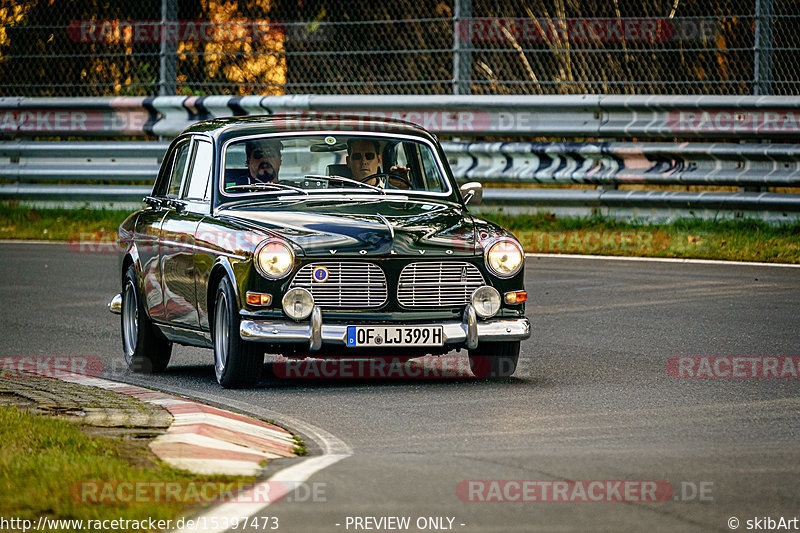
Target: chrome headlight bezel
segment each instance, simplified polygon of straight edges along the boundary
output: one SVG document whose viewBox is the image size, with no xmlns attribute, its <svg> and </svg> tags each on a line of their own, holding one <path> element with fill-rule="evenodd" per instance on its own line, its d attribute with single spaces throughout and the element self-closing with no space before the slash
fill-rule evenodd
<svg viewBox="0 0 800 533">
<path fill-rule="evenodd" d="M 289 317 L 296 321 L 300 321 L 309 317 L 313 312 L 315 302 L 312 294 L 305 288 L 296 287 L 287 291 L 281 301 L 283 312 Z M 296 314 L 291 311 L 293 303 L 289 301 L 294 298 L 295 295 L 300 295 L 304 298 L 307 312 Z"/>
<path fill-rule="evenodd" d="M 486 319 L 494 317 L 500 310 L 502 306 L 502 299 L 498 290 L 491 286 L 487 285 L 483 285 L 475 290 L 470 297 L 470 303 L 478 316 L 481 318 Z M 494 308 L 487 309 L 478 299 L 481 295 L 483 296 L 482 300 L 484 301 L 490 300 Z"/>
<path fill-rule="evenodd" d="M 253 262 L 256 269 L 260 275 L 269 280 L 278 280 L 286 277 L 293 271 L 295 264 L 295 255 L 290 245 L 285 241 L 278 239 L 266 239 L 260 243 L 256 248 L 253 255 Z M 260 254 L 265 253 L 265 249 L 271 245 L 275 245 L 282 246 L 288 253 L 289 260 L 288 267 L 282 272 L 276 274 L 268 271 L 263 267 Z"/>
<path fill-rule="evenodd" d="M 524 250 L 521 245 L 517 240 L 507 237 L 501 237 L 489 241 L 484 248 L 484 262 L 489 272 L 499 278 L 507 279 L 517 275 L 524 266 L 525 258 Z M 517 266 L 509 272 L 498 272 L 493 266 L 490 257 L 493 249 L 499 244 L 510 244 L 519 252 L 520 260 Z"/>
</svg>

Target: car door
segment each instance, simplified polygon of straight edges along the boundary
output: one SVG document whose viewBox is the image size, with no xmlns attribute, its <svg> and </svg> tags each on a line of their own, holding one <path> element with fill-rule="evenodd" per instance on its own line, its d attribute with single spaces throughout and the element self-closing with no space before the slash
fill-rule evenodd
<svg viewBox="0 0 800 533">
<path fill-rule="evenodd" d="M 169 201 L 169 208 L 161 227 L 161 263 L 165 304 L 165 320 L 173 326 L 195 330 L 199 328 L 195 282 L 195 263 L 196 243 L 195 235 L 199 223 L 209 211 L 209 203 L 206 198 L 213 153 L 213 147 L 210 141 L 196 135 L 191 142 L 185 176 L 179 190 Z"/>
<path fill-rule="evenodd" d="M 143 289 L 145 296 L 145 305 L 151 318 L 157 321 L 165 321 L 165 314 L 162 275 L 159 253 L 162 223 L 170 208 L 168 204 L 168 192 L 179 187 L 184 175 L 189 149 L 189 138 L 178 140 L 172 147 L 166 156 L 151 196 L 147 199 L 148 207 L 141 212 L 138 218 L 134 237 L 142 269 Z"/>
</svg>

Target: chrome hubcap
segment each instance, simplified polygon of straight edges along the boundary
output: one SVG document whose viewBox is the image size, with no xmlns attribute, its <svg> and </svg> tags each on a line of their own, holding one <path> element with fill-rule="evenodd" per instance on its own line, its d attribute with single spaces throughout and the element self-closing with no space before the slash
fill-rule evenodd
<svg viewBox="0 0 800 533">
<path fill-rule="evenodd" d="M 136 299 L 136 291 L 132 281 L 128 280 L 126 284 L 123 296 L 122 316 L 122 320 L 124 351 L 126 360 L 130 361 L 136 351 L 136 347 L 138 328 L 138 307 Z"/>
<path fill-rule="evenodd" d="M 225 294 L 221 292 L 217 300 L 214 318 L 214 344 L 215 368 L 218 379 L 223 373 L 227 362 L 228 352 L 229 323 Z"/>
</svg>

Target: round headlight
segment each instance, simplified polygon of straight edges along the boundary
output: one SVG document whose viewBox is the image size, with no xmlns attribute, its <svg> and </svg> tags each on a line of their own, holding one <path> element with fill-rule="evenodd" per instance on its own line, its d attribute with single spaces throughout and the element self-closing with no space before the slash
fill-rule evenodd
<svg viewBox="0 0 800 533">
<path fill-rule="evenodd" d="M 482 318 L 489 318 L 495 315 L 500 309 L 501 298 L 499 292 L 494 288 L 490 286 L 482 286 L 475 290 L 471 297 L 471 303 L 477 315 Z"/>
<path fill-rule="evenodd" d="M 509 239 L 502 239 L 489 246 L 486 251 L 485 258 L 486 264 L 490 271 L 497 276 L 503 278 L 508 278 L 517 274 L 522 267 L 524 262 L 524 254 L 522 248 L 516 241 Z"/>
<path fill-rule="evenodd" d="M 289 317 L 295 320 L 302 320 L 311 315 L 314 307 L 314 299 L 310 292 L 302 288 L 293 288 L 286 293 L 282 300 L 283 310 Z"/>
<path fill-rule="evenodd" d="M 282 242 L 278 241 L 266 241 L 260 244 L 255 253 L 255 264 L 260 274 L 269 279 L 279 279 L 287 275 L 291 270 L 294 263 L 294 255 L 290 248 Z"/>
</svg>

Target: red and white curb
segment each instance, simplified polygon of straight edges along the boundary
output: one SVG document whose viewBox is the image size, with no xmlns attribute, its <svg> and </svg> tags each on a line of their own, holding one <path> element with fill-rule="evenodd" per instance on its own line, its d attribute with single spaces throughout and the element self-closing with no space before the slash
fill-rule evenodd
<svg viewBox="0 0 800 533">
<path fill-rule="evenodd" d="M 293 449 L 296 443 L 292 435 L 284 429 L 265 422 L 182 398 L 132 385 L 88 376 L 73 375 L 59 378 L 65 381 L 104 389 L 134 397 L 142 401 L 161 406 L 171 413 L 174 419 L 166 433 L 159 436 L 149 444 L 154 454 L 169 465 L 198 474 L 215 475 L 237 475 L 254 476 L 260 473 L 266 460 L 295 456 Z"/>
</svg>

